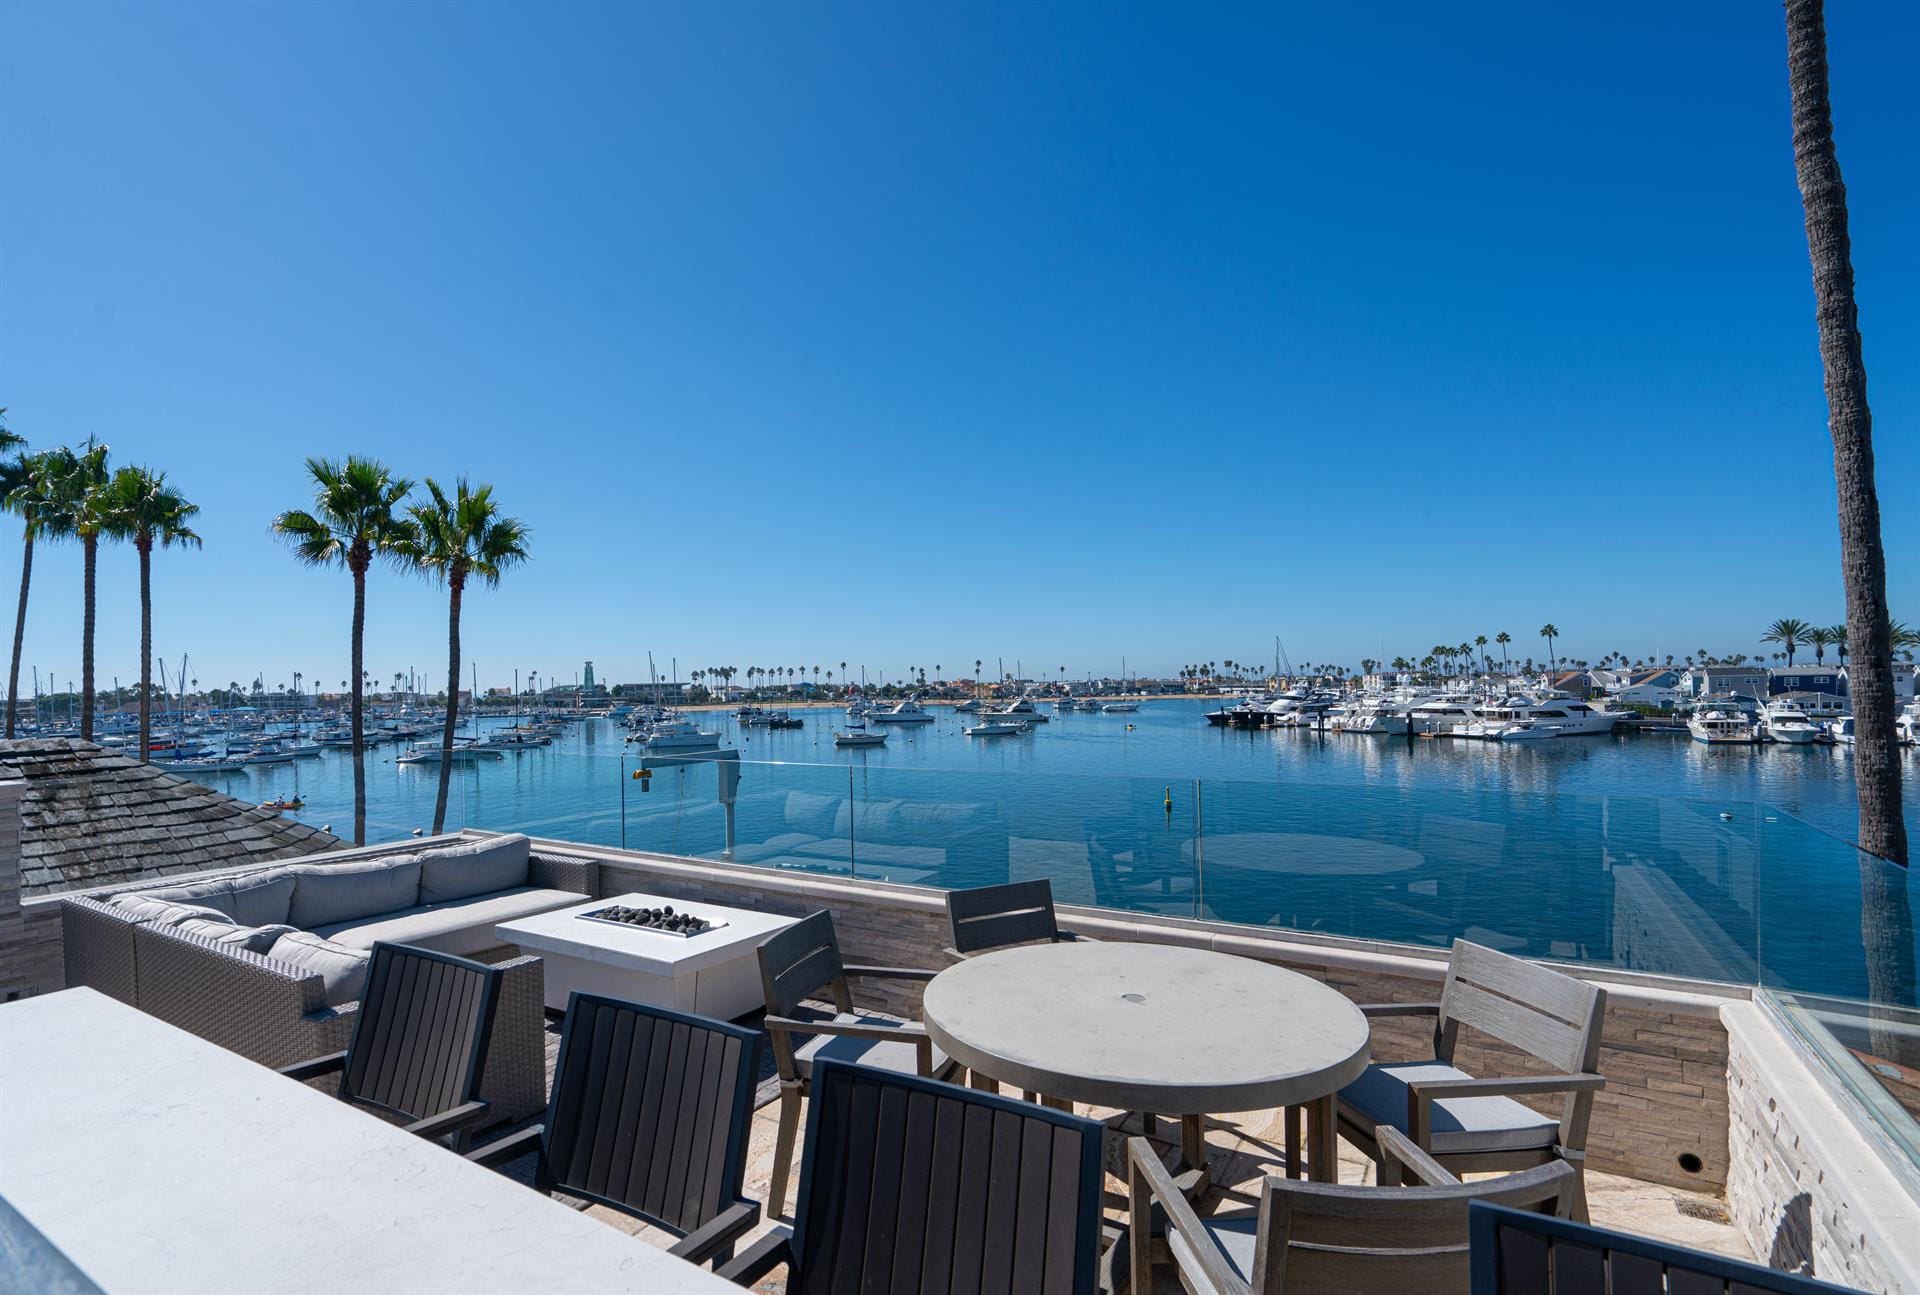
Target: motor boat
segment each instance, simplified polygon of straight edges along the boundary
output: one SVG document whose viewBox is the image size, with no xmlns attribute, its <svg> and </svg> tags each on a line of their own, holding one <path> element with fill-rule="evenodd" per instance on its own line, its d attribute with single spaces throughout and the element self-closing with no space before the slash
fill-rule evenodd
<svg viewBox="0 0 1920 1295">
<path fill-rule="evenodd" d="M 1770 703 L 1762 710 L 1762 720 L 1766 736 L 1776 743 L 1795 745 L 1813 745 L 1821 734 L 1808 715 L 1797 708 L 1783 703 Z"/>
<path fill-rule="evenodd" d="M 1687 720 L 1687 727 L 1695 741 L 1710 744 L 1754 745 L 1763 741 L 1760 722 L 1752 715 L 1740 709 L 1714 709 L 1696 712 Z"/>
<path fill-rule="evenodd" d="M 1033 726 L 1031 722 L 993 718 L 981 723 L 963 728 L 963 733 L 970 737 L 997 737 L 1023 734 L 1032 732 Z"/>
<path fill-rule="evenodd" d="M 970 698 L 956 704 L 953 709 L 958 713 L 977 713 L 982 709 L 980 701 L 974 698 Z"/>
<path fill-rule="evenodd" d="M 1049 717 L 1037 709 L 1030 698 L 1021 697 L 1004 707 L 988 713 L 994 717 L 1004 717 L 1009 720 L 1031 724 L 1048 722 Z"/>
<path fill-rule="evenodd" d="M 636 734 L 628 739 L 652 752 L 717 750 L 721 737 L 718 732 L 702 730 L 693 722 L 682 720 L 668 720 L 656 724 L 643 734 Z"/>
<path fill-rule="evenodd" d="M 1539 731 L 1537 736 L 1548 737 L 1603 735 L 1611 733 L 1619 713 L 1593 707 L 1563 694 L 1544 694 L 1537 697 L 1515 695 L 1502 700 L 1500 704 L 1480 707 L 1478 724 L 1468 723 L 1469 730 L 1482 725 L 1492 726 L 1525 724 Z M 1486 736 L 1486 734 L 1463 731 L 1462 736 Z"/>
<path fill-rule="evenodd" d="M 439 764 L 444 754 L 449 763 L 473 763 L 480 760 L 498 760 L 504 758 L 501 750 L 485 748 L 471 742 L 455 743 L 450 750 L 444 750 L 439 746 L 417 746 L 395 759 L 395 764 Z"/>
<path fill-rule="evenodd" d="M 883 746 L 887 739 L 885 732 L 857 731 L 835 732 L 834 741 L 835 747 L 870 747 Z"/>
<path fill-rule="evenodd" d="M 1117 701 L 1103 704 L 1101 708 L 1103 713 L 1133 713 L 1139 711 L 1140 703 L 1131 701 Z"/>
<path fill-rule="evenodd" d="M 935 717 L 910 696 L 889 709 L 879 709 L 868 712 L 867 719 L 872 723 L 935 723 Z"/>
</svg>

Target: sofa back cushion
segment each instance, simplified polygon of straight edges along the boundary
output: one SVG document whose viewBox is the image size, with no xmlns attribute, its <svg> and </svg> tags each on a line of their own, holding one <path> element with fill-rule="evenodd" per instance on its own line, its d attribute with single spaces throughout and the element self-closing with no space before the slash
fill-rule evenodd
<svg viewBox="0 0 1920 1295">
<path fill-rule="evenodd" d="M 228 914 L 208 905 L 183 903 L 157 897 L 151 893 L 137 893 L 118 897 L 112 901 L 114 907 L 125 911 L 139 921 L 158 926 L 174 926 L 190 920 L 224 923 L 232 922 Z"/>
<path fill-rule="evenodd" d="M 232 912 L 236 922 L 244 926 L 263 927 L 291 922 L 290 910 L 297 883 L 291 868 L 279 868 L 232 879 Z"/>
<path fill-rule="evenodd" d="M 273 960 L 322 977 L 324 1002 L 331 1007 L 359 1000 L 365 981 L 370 953 L 335 944 L 309 932 L 296 930 L 280 936 L 272 945 L 267 955 Z"/>
<path fill-rule="evenodd" d="M 419 901 L 421 863 L 415 855 L 407 855 L 352 863 L 299 865 L 292 869 L 295 883 L 287 922 L 306 930 L 413 908 Z"/>
<path fill-rule="evenodd" d="M 114 902 L 123 906 L 128 900 L 145 899 L 200 906 L 217 910 L 229 917 L 234 916 L 231 879 L 225 877 L 159 888 L 142 890 L 118 896 Z"/>
<path fill-rule="evenodd" d="M 421 867 L 419 903 L 423 905 L 466 898 L 527 886 L 530 867 L 530 838 L 519 833 L 428 850 L 419 856 Z"/>
</svg>

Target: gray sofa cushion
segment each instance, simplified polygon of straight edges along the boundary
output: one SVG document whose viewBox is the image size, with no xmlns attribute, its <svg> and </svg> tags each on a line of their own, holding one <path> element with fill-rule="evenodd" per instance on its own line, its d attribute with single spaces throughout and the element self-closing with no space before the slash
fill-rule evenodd
<svg viewBox="0 0 1920 1295">
<path fill-rule="evenodd" d="M 420 855 L 421 873 L 418 903 L 424 905 L 469 898 L 528 885 L 531 847 L 526 835 L 515 834 L 428 850 Z"/>
<path fill-rule="evenodd" d="M 358 999 L 363 989 L 370 955 L 366 950 L 354 949 L 332 943 L 310 932 L 296 930 L 283 935 L 272 945 L 268 955 L 271 959 L 320 976 L 324 985 L 323 995 L 326 1005 L 338 1006 Z"/>
<path fill-rule="evenodd" d="M 230 878 L 221 878 L 136 892 L 118 897 L 114 902 L 141 898 L 201 906 L 217 910 L 229 917 L 235 916 L 233 895 Z"/>
<path fill-rule="evenodd" d="M 292 869 L 295 885 L 287 921 L 308 930 L 413 908 L 418 902 L 421 867 L 418 857 L 411 854 L 353 863 L 300 865 Z"/>
<path fill-rule="evenodd" d="M 159 926 L 174 926 L 189 920 L 229 923 L 229 915 L 217 908 L 205 905 L 180 902 L 159 898 L 150 892 L 119 897 L 112 901 L 114 907 L 124 910 L 140 921 Z"/>
<path fill-rule="evenodd" d="M 318 928 L 314 933 L 342 946 L 368 950 L 377 942 L 404 944 L 463 957 L 502 945 L 492 929 L 498 923 L 587 902 L 585 897 L 575 892 L 528 887 L 520 887 L 491 894 L 420 907 L 367 919 Z"/>
<path fill-rule="evenodd" d="M 795 1051 L 795 1058 L 802 1077 L 810 1077 L 814 1061 L 824 1058 L 875 1067 L 906 1075 L 918 1075 L 917 1047 L 912 1041 L 892 1042 L 838 1036 L 816 1035 Z M 902 1021 L 861 1013 L 839 1013 L 833 1019 L 838 1023 L 880 1026 L 900 1026 Z M 932 1075 L 938 1079 L 951 1063 L 939 1047 L 935 1044 L 931 1049 Z"/>
<path fill-rule="evenodd" d="M 232 879 L 232 913 L 238 924 L 259 927 L 289 923 L 292 902 L 296 889 L 296 880 L 291 868 L 279 868 Z"/>
<path fill-rule="evenodd" d="M 1429 1149 L 1436 1154 L 1525 1149 L 1552 1146 L 1558 1135 L 1558 1121 L 1505 1096 L 1436 1098 L 1433 1102 Z M 1375 1064 L 1340 1092 L 1339 1097 L 1376 1122 L 1407 1132 L 1409 1082 L 1470 1078 L 1466 1072 L 1438 1061 Z"/>
<path fill-rule="evenodd" d="M 244 926 L 261 926 L 287 922 L 295 884 L 292 872 L 283 867 L 243 876 L 215 878 L 158 889 L 135 892 L 125 898 L 143 897 L 199 905 L 215 909 Z"/>
<path fill-rule="evenodd" d="M 294 932 L 296 928 L 284 924 L 250 927 L 222 919 L 217 921 L 205 919 L 191 918 L 175 923 L 172 930 L 193 934 L 230 948 L 235 948 L 266 955 L 281 936 Z"/>
</svg>

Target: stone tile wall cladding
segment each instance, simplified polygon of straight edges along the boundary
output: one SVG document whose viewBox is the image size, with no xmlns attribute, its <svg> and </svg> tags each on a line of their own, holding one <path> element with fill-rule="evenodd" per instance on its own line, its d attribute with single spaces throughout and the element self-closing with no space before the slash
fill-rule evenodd
<svg viewBox="0 0 1920 1295">
<path fill-rule="evenodd" d="M 1727 1033 L 1713 1012 L 1665 1011 L 1614 1003 L 1608 1009 L 1600 1067 L 1609 1084 L 1597 1099 L 1589 1142 L 1589 1163 L 1596 1169 L 1701 1192 L 1723 1193 L 1728 1173 Z M 611 854 L 601 857 L 602 893 L 652 892 L 794 916 L 830 909 L 847 958 L 852 962 L 925 968 L 945 965 L 950 933 L 938 892 L 847 883 L 827 877 L 755 876 L 751 868 Z M 1437 960 L 1429 977 L 1357 970 L 1344 962 L 1318 963 L 1244 928 L 1202 923 L 1158 923 L 1066 910 L 1062 924 L 1099 936 L 1210 944 L 1218 936 L 1232 936 L 1235 952 L 1266 958 L 1329 983 L 1356 1003 L 1436 999 L 1444 964 Z M 1545 1067 L 1497 1041 L 1464 1031 L 1456 1059 L 1470 1073 L 1510 1075 L 1545 1072 Z M 1379 1021 L 1377 1057 L 1394 1060 L 1432 1056 L 1430 1032 L 1411 1020 Z M 860 1006 L 912 1016 L 919 1010 L 918 985 L 865 980 L 852 986 Z"/>
</svg>

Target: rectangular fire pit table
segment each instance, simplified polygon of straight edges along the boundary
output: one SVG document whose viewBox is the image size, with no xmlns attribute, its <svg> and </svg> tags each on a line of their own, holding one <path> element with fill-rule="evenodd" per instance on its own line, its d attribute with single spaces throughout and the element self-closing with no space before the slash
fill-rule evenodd
<svg viewBox="0 0 1920 1295">
<path fill-rule="evenodd" d="M 755 947 L 771 935 L 795 923 L 793 918 L 643 893 L 627 893 L 496 925 L 496 938 L 543 957 L 546 1007 L 564 1011 L 573 990 L 611 995 L 637 1002 L 728 1020 L 765 1007 Z M 713 922 L 713 929 L 691 936 L 581 917 L 612 906 L 658 910 L 667 905 Z"/>
</svg>

